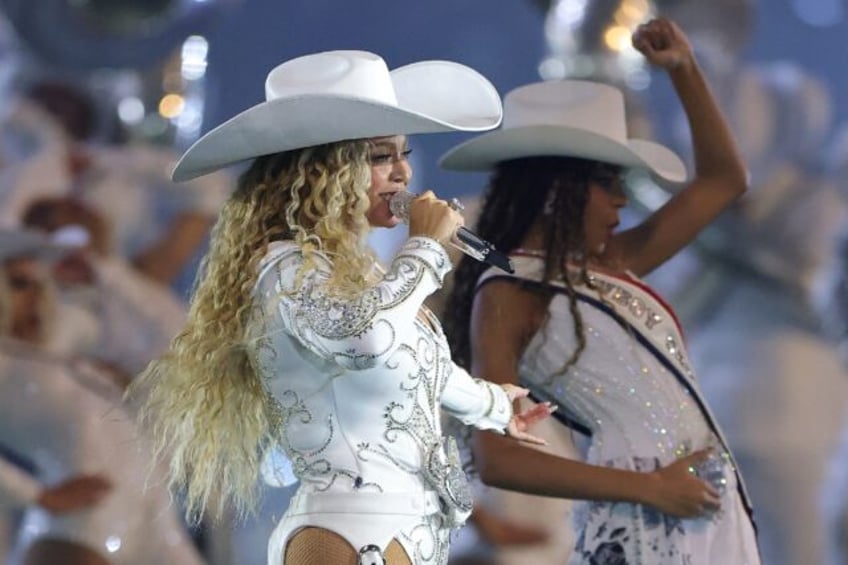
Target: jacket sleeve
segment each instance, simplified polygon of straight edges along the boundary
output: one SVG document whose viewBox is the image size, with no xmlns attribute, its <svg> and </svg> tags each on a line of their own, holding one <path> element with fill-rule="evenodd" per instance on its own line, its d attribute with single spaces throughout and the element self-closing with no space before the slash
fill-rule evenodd
<svg viewBox="0 0 848 565">
<path fill-rule="evenodd" d="M 496 431 L 500 433 L 504 432 L 513 415 L 512 405 L 504 389 L 496 384 L 480 379 L 473 378 L 459 366 L 454 363 L 441 398 L 442 406 L 444 410 L 464 423 L 480 429 Z"/>
<path fill-rule="evenodd" d="M 351 370 L 369 369 L 385 362 L 397 348 L 404 337 L 414 331 L 414 320 L 425 298 L 441 286 L 452 264 L 445 250 L 437 241 L 424 237 L 411 237 L 397 253 L 387 271 L 377 283 L 353 295 L 341 296 L 330 291 L 328 284 L 332 270 L 332 263 L 323 256 L 318 258 L 316 268 L 306 273 L 302 273 L 303 257 L 297 245 L 287 243 L 279 247 L 273 257 L 260 266 L 258 289 L 260 303 L 277 308 L 284 329 L 315 355 Z"/>
</svg>

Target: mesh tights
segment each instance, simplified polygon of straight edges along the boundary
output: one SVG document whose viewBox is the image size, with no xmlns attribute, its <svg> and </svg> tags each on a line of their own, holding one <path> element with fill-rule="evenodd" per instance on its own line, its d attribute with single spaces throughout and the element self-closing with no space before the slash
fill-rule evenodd
<svg viewBox="0 0 848 565">
<path fill-rule="evenodd" d="M 321 528 L 307 527 L 298 531 L 289 541 L 285 550 L 285 565 L 357 565 L 358 561 L 357 549 L 353 548 L 343 537 L 331 531 Z M 413 565 L 403 548 L 395 539 L 389 545 L 385 553 L 387 565 Z"/>
</svg>

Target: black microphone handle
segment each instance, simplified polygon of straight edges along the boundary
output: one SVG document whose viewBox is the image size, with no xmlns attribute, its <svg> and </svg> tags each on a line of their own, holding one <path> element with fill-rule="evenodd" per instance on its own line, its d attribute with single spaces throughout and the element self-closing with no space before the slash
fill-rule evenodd
<svg viewBox="0 0 848 565">
<path fill-rule="evenodd" d="M 485 263 L 503 270 L 511 274 L 515 272 L 511 261 L 507 255 L 499 251 L 490 243 L 482 239 L 471 231 L 461 226 L 457 230 L 455 235 L 457 239 L 474 250 L 482 256 L 481 260 Z"/>
<path fill-rule="evenodd" d="M 468 255 L 487 264 L 497 267 L 509 273 L 514 273 L 514 269 L 508 256 L 498 250 L 491 244 L 464 227 L 459 227 L 455 234 L 455 239 L 463 245 L 452 244 Z M 409 219 L 409 207 L 411 203 L 418 195 L 405 191 L 401 191 L 393 194 L 389 201 L 389 207 L 392 213 L 407 224 Z M 469 249 L 463 249 L 464 245 Z"/>
</svg>

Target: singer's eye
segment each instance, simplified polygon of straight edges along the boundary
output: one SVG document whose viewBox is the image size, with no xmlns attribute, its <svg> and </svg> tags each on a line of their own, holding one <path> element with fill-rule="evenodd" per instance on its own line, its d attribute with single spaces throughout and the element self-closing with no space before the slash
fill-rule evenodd
<svg viewBox="0 0 848 565">
<path fill-rule="evenodd" d="M 384 165 L 396 162 L 397 161 L 406 161 L 411 153 L 411 148 L 397 154 L 393 153 L 377 153 L 369 156 L 369 160 L 372 165 Z"/>
<path fill-rule="evenodd" d="M 392 158 L 392 154 L 376 154 L 369 156 L 369 161 L 373 164 L 386 164 L 391 162 Z"/>
</svg>

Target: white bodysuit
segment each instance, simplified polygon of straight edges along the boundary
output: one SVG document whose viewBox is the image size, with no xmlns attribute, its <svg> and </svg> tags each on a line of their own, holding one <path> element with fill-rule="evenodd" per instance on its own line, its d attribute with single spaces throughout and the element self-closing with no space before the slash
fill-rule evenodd
<svg viewBox="0 0 848 565">
<path fill-rule="evenodd" d="M 474 379 L 452 362 L 446 339 L 435 317 L 426 322 L 417 317 L 425 298 L 439 287 L 452 265 L 443 247 L 427 237 L 413 237 L 400 249 L 381 281 L 352 298 L 341 299 L 326 293 L 332 264 L 323 254 L 317 258 L 317 267 L 305 273 L 300 288 L 294 284 L 304 259 L 300 249 L 292 242 L 274 242 L 262 263 L 255 296 L 261 331 L 251 346 L 257 368 L 267 382 L 279 416 L 278 438 L 301 484 L 269 542 L 269 565 L 282 564 L 287 540 L 302 526 L 317 526 L 341 534 L 357 551 L 372 545 L 384 551 L 393 538 L 401 544 L 415 565 L 447 563 L 450 530 L 462 525 L 472 506 L 470 491 L 454 445 L 442 437 L 440 408 L 477 428 L 503 430 L 511 417 L 511 405 L 502 387 Z"/>
</svg>

